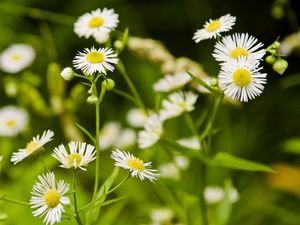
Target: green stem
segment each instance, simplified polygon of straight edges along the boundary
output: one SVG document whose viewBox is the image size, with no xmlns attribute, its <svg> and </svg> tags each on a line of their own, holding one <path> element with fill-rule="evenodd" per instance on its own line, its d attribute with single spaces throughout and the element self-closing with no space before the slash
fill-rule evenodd
<svg viewBox="0 0 300 225">
<path fill-rule="evenodd" d="M 200 141 L 198 133 L 194 123 L 189 113 L 188 112 L 184 114 L 184 117 L 187 124 L 192 133 L 197 139 L 199 143 L 200 144 L 201 144 Z"/>
<path fill-rule="evenodd" d="M 204 162 L 200 161 L 200 179 L 201 183 L 200 184 L 200 204 L 202 220 L 202 225 L 208 225 L 207 212 L 206 203 L 204 193 L 206 185 L 206 174 L 207 170 L 206 165 Z"/>
<path fill-rule="evenodd" d="M 139 104 L 140 107 L 147 111 L 142 99 L 136 89 L 129 76 L 128 75 L 123 63 L 122 62 L 120 58 L 119 61 L 117 65 L 117 68 L 125 80 L 130 90 L 136 99 Z"/>
<path fill-rule="evenodd" d="M 93 198 L 91 199 L 95 200 L 97 194 L 99 183 L 99 178 L 100 160 L 100 143 L 99 139 L 100 125 L 100 102 L 98 102 L 95 104 L 96 122 L 96 132 L 95 136 L 96 158 L 96 163 L 95 180 L 94 187 Z"/>
<path fill-rule="evenodd" d="M 1 195 L 0 200 L 15 204 L 26 206 L 30 206 L 30 204 L 26 202 L 21 201 L 8 198 L 7 198 L 3 196 L 2 197 Z"/>
<path fill-rule="evenodd" d="M 82 221 L 81 221 L 77 206 L 76 190 L 76 171 L 74 168 L 73 173 L 73 182 L 72 180 L 73 192 L 74 206 L 75 214 L 76 214 L 75 218 L 77 222 L 78 225 L 83 225 Z"/>
<path fill-rule="evenodd" d="M 12 15 L 21 16 L 26 16 L 30 17 L 34 19 L 45 20 L 55 23 L 71 26 L 73 26 L 74 23 L 76 19 L 70 16 L 68 16 L 61 14 L 55 13 L 48 11 L 35 8 L 18 5 L 16 4 L 0 2 L 0 9 L 1 13 L 7 13 Z"/>
</svg>

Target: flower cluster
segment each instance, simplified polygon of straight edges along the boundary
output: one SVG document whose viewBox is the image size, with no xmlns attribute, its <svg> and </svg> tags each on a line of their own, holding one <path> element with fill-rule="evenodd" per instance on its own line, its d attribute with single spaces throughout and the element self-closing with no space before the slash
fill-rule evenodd
<svg viewBox="0 0 300 225">
<path fill-rule="evenodd" d="M 253 99 L 261 94 L 266 83 L 266 78 L 267 74 L 259 71 L 263 68 L 258 65 L 265 55 L 266 51 L 262 49 L 263 45 L 255 37 L 245 33 L 234 33 L 236 34 L 226 36 L 216 43 L 213 54 L 213 57 L 220 63 L 221 67 L 218 77 L 219 85 L 226 96 L 235 99 L 237 99 L 243 102 Z M 221 32 L 229 31 L 235 23 L 236 18 L 228 14 L 215 20 L 211 20 L 204 25 L 204 28 L 196 32 L 194 38 L 197 43 L 203 40 L 219 36 Z"/>
</svg>

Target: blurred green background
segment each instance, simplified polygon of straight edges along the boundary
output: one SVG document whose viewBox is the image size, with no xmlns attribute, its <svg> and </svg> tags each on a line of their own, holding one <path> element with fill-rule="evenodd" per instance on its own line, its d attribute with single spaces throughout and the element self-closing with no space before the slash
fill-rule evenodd
<svg viewBox="0 0 300 225">
<path fill-rule="evenodd" d="M 96 1 L 92 0 L 78 1 L 65 0 L 55 1 L 20 0 L 11 1 L 0 0 L 0 52 L 11 43 L 31 43 L 37 51 L 37 57 L 32 67 L 32 72 L 38 75 L 42 83 L 38 89 L 48 105 L 49 94 L 45 85 L 47 69 L 50 62 L 57 62 L 61 67 L 70 66 L 75 53 L 96 44 L 90 39 L 78 38 L 73 31 L 73 24 L 80 15 L 98 8 L 113 8 L 119 15 L 120 24 L 117 29 L 122 31 L 128 26 L 130 35 L 156 39 L 162 42 L 175 57 L 186 56 L 200 63 L 211 76 L 216 76 L 219 68 L 211 55 L 215 41 L 210 40 L 196 44 L 192 39 L 193 33 L 198 29 L 210 18 L 215 18 L 228 13 L 238 18 L 233 30 L 237 32 L 246 32 L 257 37 L 266 47 L 278 37 L 282 38 L 299 30 L 298 26 L 300 11 L 298 2 L 281 0 L 271 1 L 193 0 L 124 0 Z M 268 64 L 263 63 L 264 71 L 268 73 L 268 83 L 262 95 L 253 101 L 235 106 L 227 104 L 223 106 L 218 116 L 216 125 L 220 132 L 214 137 L 213 151 L 225 151 L 241 157 L 271 165 L 282 163 L 286 166 L 293 166 L 300 169 L 300 140 L 300 90 L 299 51 L 295 51 L 287 57 L 290 66 L 282 77 L 275 73 Z M 240 199 L 233 207 L 229 225 L 300 225 L 300 219 L 300 177 L 299 173 L 283 173 L 286 179 L 284 183 L 291 183 L 292 188 L 278 188 L 286 190 L 280 191 L 271 187 L 273 183 L 266 174 L 237 171 L 220 168 L 209 169 L 208 184 L 223 186 L 224 178 L 230 178 L 240 194 Z M 201 224 L 197 216 L 198 208 L 185 207 L 191 199 L 170 183 L 163 180 L 153 184 L 132 179 L 116 192 L 115 196 L 130 195 L 126 201 L 103 208 L 103 217 L 98 224 L 105 225 L 119 225 L 150 224 L 149 212 L 152 208 L 168 206 L 178 211 L 178 206 L 162 195 L 169 193 L 183 209 L 187 210 L 189 224 Z M 41 165 L 30 160 L 14 167 L 7 161 L 3 163 L 0 184 L 0 191 L 9 193 L 10 197 L 27 201 L 30 197 L 30 191 L 36 176 L 43 171 Z M 27 133 L 16 139 L 0 138 L 0 153 L 6 155 L 25 144 L 28 139 L 46 129 L 51 128 L 56 132 L 55 140 L 49 144 L 49 149 L 65 141 L 59 115 L 45 116 L 30 108 L 31 115 L 30 128 Z M 162 75 L 157 66 L 137 57 L 126 49 L 121 56 L 129 73 L 149 108 L 154 106 L 152 83 Z M 116 120 L 126 125 L 124 117 L 133 104 L 110 92 L 102 107 L 102 122 Z M 41 224 L 42 220 L 32 217 L 30 208 L 0 202 L 0 208 L 8 214 L 8 219 L 0 223 L 8 225 Z M 94 126 L 93 107 L 83 102 L 77 106 L 78 110 L 73 112 L 80 122 L 92 131 Z M 89 200 L 93 184 L 92 165 L 89 172 L 81 172 L 80 201 L 85 202 Z M 132 151 L 148 160 L 153 161 L 155 167 L 169 158 L 159 147 L 141 152 L 135 147 Z M 103 179 L 111 173 L 113 161 L 109 159 L 109 152 L 104 152 L 101 175 Z M 21 6 L 35 8 L 61 14 L 62 18 L 56 21 L 57 17 L 50 14 L 51 19 L 42 20 L 44 14 L 34 10 L 29 11 Z M 18 99 L 8 98 L 1 87 L 0 93 L 2 106 L 19 103 Z M 208 109 L 210 102 L 209 98 L 205 95 L 200 97 L 197 113 Z M 117 72 L 111 75 L 119 89 L 127 89 L 121 76 Z M 175 138 L 183 133 L 179 122 L 169 125 Z M 77 83 L 73 81 L 66 86 L 67 93 Z M 67 172 L 56 168 L 57 176 L 62 177 Z M 55 159 L 44 157 L 50 165 L 56 165 Z M 5 74 L 1 71 L 0 76 L 2 85 Z M 180 215 L 176 214 L 174 221 L 180 222 Z M 186 171 L 188 179 L 194 178 L 190 172 Z M 62 224 L 75 224 L 65 220 Z M 162 158 L 153 158 L 156 153 Z"/>
</svg>

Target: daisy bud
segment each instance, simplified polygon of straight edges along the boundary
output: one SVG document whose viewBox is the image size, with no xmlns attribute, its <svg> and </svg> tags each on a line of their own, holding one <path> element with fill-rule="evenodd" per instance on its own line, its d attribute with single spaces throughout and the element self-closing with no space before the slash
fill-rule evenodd
<svg viewBox="0 0 300 225">
<path fill-rule="evenodd" d="M 5 84 L 4 88 L 6 95 L 7 93 L 7 96 L 11 97 L 15 97 L 18 93 L 18 87 L 16 83 L 11 81 L 6 83 Z"/>
<path fill-rule="evenodd" d="M 98 101 L 99 100 L 97 96 L 93 95 L 92 95 L 87 98 L 87 102 L 91 104 L 96 104 Z"/>
<path fill-rule="evenodd" d="M 276 41 L 272 44 L 272 48 L 274 49 L 278 49 L 280 46 L 280 42 Z"/>
<path fill-rule="evenodd" d="M 218 80 L 216 78 L 212 78 L 210 81 L 210 85 L 214 87 L 216 87 L 218 84 Z"/>
<path fill-rule="evenodd" d="M 105 80 L 104 80 L 102 84 L 103 87 L 108 91 L 112 90 L 114 88 L 115 84 L 114 80 L 113 80 L 109 78 Z"/>
<path fill-rule="evenodd" d="M 273 70 L 280 74 L 281 76 L 284 73 L 288 66 L 288 62 L 285 60 L 281 58 L 278 58 L 274 64 L 273 65 Z"/>
<path fill-rule="evenodd" d="M 267 56 L 265 60 L 266 60 L 267 63 L 272 65 L 273 64 L 274 64 L 277 58 L 273 55 L 268 55 L 270 56 Z"/>
<path fill-rule="evenodd" d="M 116 49 L 120 49 L 119 50 L 123 48 L 123 44 L 122 41 L 118 40 L 117 40 L 114 42 L 114 46 Z"/>
<path fill-rule="evenodd" d="M 69 81 L 74 77 L 74 72 L 72 68 L 71 67 L 67 67 L 63 69 L 60 75 L 62 76 L 64 80 Z"/>
</svg>

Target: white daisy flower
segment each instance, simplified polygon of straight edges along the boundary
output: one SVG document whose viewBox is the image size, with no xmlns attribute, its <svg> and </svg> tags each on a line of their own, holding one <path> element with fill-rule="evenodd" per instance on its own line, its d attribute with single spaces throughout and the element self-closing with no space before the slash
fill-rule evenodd
<svg viewBox="0 0 300 225">
<path fill-rule="evenodd" d="M 136 128 L 143 127 L 145 123 L 149 116 L 147 112 L 144 110 L 140 108 L 133 108 L 129 110 L 126 117 L 127 119 L 128 124 Z"/>
<path fill-rule="evenodd" d="M 74 31 L 79 37 L 83 37 L 88 38 L 91 36 L 95 37 L 101 33 L 106 33 L 110 31 L 115 29 L 117 26 L 119 21 L 118 18 L 118 14 L 115 13 L 113 9 L 108 9 L 104 8 L 103 10 L 99 9 L 95 10 L 90 13 L 87 13 L 79 17 L 77 21 L 74 26 Z"/>
<path fill-rule="evenodd" d="M 29 45 L 25 44 L 13 44 L 1 53 L 0 58 L 0 68 L 5 72 L 14 74 L 19 72 L 25 68 L 31 65 L 35 57 L 35 52 L 33 48 Z"/>
<path fill-rule="evenodd" d="M 217 203 L 224 199 L 225 195 L 224 189 L 220 187 L 216 186 L 209 186 L 205 188 L 204 193 L 204 197 L 207 203 L 208 203 L 212 204 Z M 239 197 L 238 190 L 237 192 L 236 188 L 233 187 L 229 189 L 228 196 L 231 203 L 234 203 L 238 201 Z"/>
<path fill-rule="evenodd" d="M 159 173 L 162 178 L 165 178 L 173 180 L 179 180 L 180 178 L 180 171 L 177 166 L 173 163 L 163 163 L 165 164 L 161 164 L 158 168 Z"/>
<path fill-rule="evenodd" d="M 224 92 L 226 96 L 235 99 L 239 100 L 246 103 L 249 99 L 253 99 L 261 94 L 264 88 L 264 84 L 266 84 L 266 78 L 267 74 L 258 72 L 263 68 L 249 62 L 245 57 L 243 57 L 236 60 L 231 60 L 223 64 L 222 65 L 221 70 L 218 76 L 219 86 Z"/>
<path fill-rule="evenodd" d="M 118 62 L 117 54 L 113 54 L 113 50 L 111 49 L 105 48 L 101 48 L 97 49 L 93 47 L 91 49 L 87 48 L 82 52 L 79 52 L 75 57 L 73 61 L 73 64 L 76 69 L 81 69 L 84 73 L 86 75 L 91 75 L 95 73 L 102 73 L 106 75 L 106 70 L 113 71 L 115 67 L 111 64 L 117 64 Z"/>
<path fill-rule="evenodd" d="M 186 73 L 184 72 L 180 72 L 182 73 L 177 73 L 173 75 L 171 75 L 169 74 L 164 77 L 158 81 L 153 85 L 153 89 L 158 92 L 170 92 L 170 91 L 178 89 L 186 84 L 190 81 L 191 81 L 191 77 Z"/>
<path fill-rule="evenodd" d="M 199 96 L 191 92 L 185 92 L 179 91 L 181 92 L 176 92 L 169 95 L 168 100 L 163 100 L 162 105 L 162 109 L 161 109 L 159 114 L 161 119 L 164 120 L 178 116 L 185 112 L 189 112 L 193 110 L 194 110 L 194 105 L 197 100 L 198 97 Z"/>
<path fill-rule="evenodd" d="M 216 60 L 221 62 L 225 62 L 229 60 L 230 59 L 237 59 L 240 57 L 246 57 L 250 62 L 252 61 L 255 63 L 260 60 L 262 60 L 262 59 L 265 54 L 266 53 L 264 49 L 259 49 L 263 47 L 263 44 L 259 42 L 258 44 L 258 40 L 255 37 L 248 34 L 242 33 L 243 34 L 238 33 L 234 33 L 236 34 L 226 36 L 219 42 L 215 45 L 215 47 L 213 55 Z"/>
<path fill-rule="evenodd" d="M 60 167 L 70 169 L 68 168 L 72 168 L 76 169 L 79 168 L 83 170 L 87 170 L 84 167 L 86 166 L 96 158 L 95 156 L 96 152 L 94 151 L 95 147 L 91 145 L 84 142 L 82 143 L 73 141 L 68 144 L 69 149 L 69 153 L 63 144 L 59 146 L 54 149 L 54 153 L 51 155 L 55 158 L 61 163 Z"/>
<path fill-rule="evenodd" d="M 127 129 L 123 129 L 120 134 L 116 143 L 115 142 L 115 147 L 118 148 L 126 149 L 133 146 L 136 142 L 137 138 L 136 131 L 130 128 L 125 128 Z"/>
<path fill-rule="evenodd" d="M 65 211 L 63 206 L 71 203 L 69 197 L 63 196 L 69 191 L 69 185 L 62 180 L 61 180 L 56 184 L 54 172 L 50 172 L 38 177 L 39 181 L 36 182 L 31 193 L 32 195 L 30 200 L 31 208 L 34 209 L 33 214 L 35 217 L 40 216 L 40 217 L 45 216 L 43 221 L 44 223 L 52 225 L 55 223 L 60 223 L 62 214 Z"/>
<path fill-rule="evenodd" d="M 174 212 L 169 208 L 159 208 L 155 209 L 152 209 L 150 216 L 151 217 L 152 223 L 153 225 L 156 224 L 162 225 L 163 224 L 172 224 L 172 220 L 174 217 Z"/>
<path fill-rule="evenodd" d="M 6 106 L 0 109 L 0 136 L 15 136 L 24 130 L 28 122 L 29 117 L 27 112 L 24 110 L 20 108 L 13 106 Z"/>
<path fill-rule="evenodd" d="M 163 129 L 162 122 L 157 114 L 152 114 L 147 120 L 144 126 L 144 130 L 139 132 L 138 135 L 138 140 L 139 148 L 143 148 L 142 149 L 150 147 L 156 143 L 159 139 L 161 136 L 163 132 Z"/>
<path fill-rule="evenodd" d="M 184 156 L 179 155 L 174 157 L 174 162 L 178 168 L 183 169 L 181 170 L 186 170 L 188 167 L 190 163 L 190 159 L 189 158 Z"/>
<path fill-rule="evenodd" d="M 14 152 L 12 155 L 11 160 L 14 164 L 16 164 L 21 161 L 25 158 L 32 154 L 36 152 L 41 148 L 47 143 L 51 141 L 54 135 L 54 132 L 50 130 L 48 130 L 43 132 L 42 136 L 38 135 L 31 140 L 31 141 L 27 143 L 26 147 L 23 149 L 19 149 L 18 152 Z"/>
<path fill-rule="evenodd" d="M 103 44 L 106 43 L 109 38 L 109 36 L 110 32 L 106 32 L 104 31 L 102 32 L 96 33 L 94 36 L 94 37 L 97 43 L 98 42 L 99 44 Z"/>
<path fill-rule="evenodd" d="M 117 142 L 121 132 L 121 125 L 117 122 L 110 121 L 112 122 L 105 123 L 104 125 L 100 131 L 99 139 L 100 145 L 100 149 L 103 150 L 107 149 L 113 146 Z"/>
<path fill-rule="evenodd" d="M 227 14 L 223 16 L 222 16 L 219 18 L 214 20 L 210 19 L 210 20 L 206 22 L 203 28 L 196 31 L 193 38 L 195 41 L 197 43 L 203 40 L 208 39 L 215 38 L 220 35 L 221 32 L 225 32 L 231 30 L 232 26 L 235 24 L 236 18 L 236 17 L 229 15 L 231 14 Z"/>
<path fill-rule="evenodd" d="M 183 146 L 186 147 L 190 148 L 191 149 L 199 150 L 201 147 L 199 143 L 199 139 L 198 141 L 197 137 L 193 136 L 191 137 L 182 138 L 178 140 L 177 139 L 177 143 L 178 143 Z"/>
<path fill-rule="evenodd" d="M 145 163 L 141 159 L 137 158 L 128 152 L 121 151 L 117 149 L 111 153 L 111 158 L 115 160 L 115 166 L 121 167 L 130 171 L 132 177 L 138 177 L 140 180 L 144 180 L 146 178 L 150 180 L 152 182 L 157 179 L 159 175 L 156 170 L 148 168 L 151 166 L 151 162 Z"/>
</svg>

